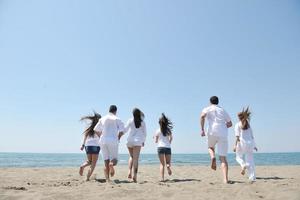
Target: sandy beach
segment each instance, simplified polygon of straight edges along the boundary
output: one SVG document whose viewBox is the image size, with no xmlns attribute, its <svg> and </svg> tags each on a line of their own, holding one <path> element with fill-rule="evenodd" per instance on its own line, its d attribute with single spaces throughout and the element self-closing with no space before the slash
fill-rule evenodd
<svg viewBox="0 0 300 200">
<path fill-rule="evenodd" d="M 225 199 L 235 200 L 243 199 L 247 200 L 254 199 L 277 199 L 300 200 L 300 166 L 261 166 L 257 167 L 257 181 L 252 184 L 248 182 L 247 177 L 241 176 L 239 167 L 230 167 L 230 179 L 234 184 L 222 184 L 222 177 L 220 169 L 215 172 L 204 166 L 173 166 L 173 176 L 167 178 L 170 179 L 163 183 L 159 182 L 158 166 L 140 166 L 138 183 L 132 183 L 127 180 L 127 166 L 117 166 L 117 173 L 114 178 L 114 183 L 107 184 L 103 182 L 102 166 L 99 166 L 96 170 L 92 181 L 86 182 L 84 178 L 79 176 L 77 168 L 0 168 L 0 199 L 68 199 L 74 200 L 79 199 L 137 199 L 141 200 L 146 199 L 172 199 L 176 200 L 187 199 Z"/>
</svg>

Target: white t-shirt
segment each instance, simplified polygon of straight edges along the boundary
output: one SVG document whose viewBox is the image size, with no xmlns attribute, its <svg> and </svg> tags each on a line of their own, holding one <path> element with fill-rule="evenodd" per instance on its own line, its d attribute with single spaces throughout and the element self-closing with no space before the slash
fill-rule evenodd
<svg viewBox="0 0 300 200">
<path fill-rule="evenodd" d="M 99 139 L 100 139 L 98 135 L 96 134 L 94 134 L 94 137 L 88 136 L 87 136 L 85 144 L 85 146 L 100 146 L 100 144 Z"/>
<path fill-rule="evenodd" d="M 136 128 L 133 117 L 132 119 L 129 119 L 125 127 L 125 132 L 129 132 L 129 134 L 127 140 L 128 142 L 143 143 L 145 142 L 146 136 L 146 125 L 144 121 L 141 122 L 141 126 L 138 128 Z"/>
<path fill-rule="evenodd" d="M 115 115 L 111 113 L 108 114 L 100 119 L 94 129 L 94 131 L 101 132 L 103 132 L 102 133 L 100 137 L 100 143 L 102 144 L 114 142 L 118 142 L 118 136 L 119 132 L 124 132 L 124 125 L 122 121 Z"/>
<path fill-rule="evenodd" d="M 208 122 L 208 127 L 207 132 L 210 136 L 211 135 L 222 137 L 227 137 L 228 135 L 228 129 L 226 123 L 231 121 L 231 119 L 227 112 L 221 107 L 217 105 L 211 105 L 203 109 L 202 113 L 206 114 L 206 118 Z"/>
<path fill-rule="evenodd" d="M 160 130 L 161 129 L 158 129 L 155 134 L 155 136 L 158 136 L 158 140 L 157 147 L 160 147 L 171 148 L 171 144 L 169 140 L 169 136 L 164 136 Z"/>
<path fill-rule="evenodd" d="M 255 142 L 254 140 L 252 128 L 250 126 L 248 129 L 244 130 L 243 131 L 242 126 L 241 122 L 240 122 L 235 125 L 235 136 L 239 136 L 240 141 L 243 143 L 250 144 L 255 146 Z"/>
</svg>

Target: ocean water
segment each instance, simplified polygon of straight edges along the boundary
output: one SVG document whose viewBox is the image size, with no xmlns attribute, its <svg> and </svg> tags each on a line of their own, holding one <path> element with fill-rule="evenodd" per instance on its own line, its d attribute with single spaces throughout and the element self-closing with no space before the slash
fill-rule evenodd
<svg viewBox="0 0 300 200">
<path fill-rule="evenodd" d="M 73 167 L 77 167 L 86 159 L 86 155 L 83 153 L 78 154 L 50 153 L 0 153 L 0 168 L 9 167 Z M 254 153 L 255 165 L 300 165 L 300 152 L 296 153 Z M 172 154 L 172 165 L 196 165 L 205 166 L 209 165 L 210 160 L 208 154 Z M 158 158 L 156 154 L 141 154 L 139 163 L 142 165 L 155 165 L 159 163 Z M 126 165 L 128 158 L 128 154 L 119 154 L 119 165 Z M 235 154 L 229 154 L 228 157 L 229 165 L 237 165 L 237 162 L 235 160 Z M 102 162 L 101 156 L 98 162 Z"/>
</svg>

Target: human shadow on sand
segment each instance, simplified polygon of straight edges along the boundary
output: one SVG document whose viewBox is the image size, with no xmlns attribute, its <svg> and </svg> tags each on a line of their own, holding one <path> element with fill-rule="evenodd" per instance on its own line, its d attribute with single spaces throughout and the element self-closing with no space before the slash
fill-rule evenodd
<svg viewBox="0 0 300 200">
<path fill-rule="evenodd" d="M 121 180 L 115 179 L 117 180 L 112 180 L 112 183 L 116 184 L 120 184 L 133 183 L 127 180 Z M 98 182 L 101 183 L 106 183 L 106 180 L 104 179 L 94 179 Z"/>
<path fill-rule="evenodd" d="M 169 179 L 171 180 L 167 180 L 164 182 L 171 183 L 186 182 L 201 182 L 201 180 L 197 179 Z"/>
<path fill-rule="evenodd" d="M 274 176 L 272 177 L 256 177 L 257 180 L 283 180 L 286 178 L 276 177 L 278 176 Z"/>
</svg>

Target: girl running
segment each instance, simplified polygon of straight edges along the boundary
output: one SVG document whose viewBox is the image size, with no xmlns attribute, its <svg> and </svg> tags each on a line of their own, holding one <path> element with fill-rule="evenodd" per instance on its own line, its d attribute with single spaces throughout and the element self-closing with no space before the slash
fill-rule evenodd
<svg viewBox="0 0 300 200">
<path fill-rule="evenodd" d="M 256 177 L 255 172 L 255 168 L 253 156 L 253 150 L 258 150 L 255 143 L 252 130 L 249 123 L 251 112 L 249 111 L 249 107 L 247 107 L 247 108 L 238 113 L 239 122 L 235 125 L 235 130 L 236 140 L 234 148 L 234 152 L 236 152 L 236 161 L 241 165 L 242 169 L 241 174 L 244 175 L 246 170 L 248 170 L 248 174 L 250 182 L 251 181 L 255 181 Z M 245 155 L 245 160 L 244 158 Z"/>
<path fill-rule="evenodd" d="M 129 167 L 128 178 L 131 179 L 132 177 L 133 182 L 137 182 L 138 163 L 141 147 L 143 147 L 145 142 L 146 136 L 146 125 L 144 121 L 143 122 L 144 114 L 138 108 L 134 108 L 133 113 L 133 118 L 128 120 L 128 121 L 125 127 L 125 132 L 129 132 L 129 135 L 127 139 L 127 145 L 130 157 L 129 156 L 128 167 Z M 132 174 L 132 170 L 133 172 L 133 177 Z"/>
<path fill-rule="evenodd" d="M 92 174 L 95 168 L 100 150 L 100 146 L 99 142 L 100 136 L 93 130 L 96 125 L 101 117 L 101 115 L 95 112 L 93 116 L 86 116 L 81 118 L 81 122 L 82 121 L 86 120 L 91 122 L 89 127 L 83 132 L 84 136 L 82 145 L 80 149 L 81 151 L 85 148 L 86 153 L 87 157 L 87 161 L 85 162 L 80 166 L 79 173 L 82 176 L 85 167 L 90 166 L 90 168 L 87 174 L 87 176 L 86 180 L 89 181 Z"/>
<path fill-rule="evenodd" d="M 165 181 L 164 176 L 165 171 L 165 167 L 166 167 L 169 175 L 173 174 L 172 173 L 171 168 L 171 143 L 173 138 L 172 136 L 172 132 L 173 126 L 171 121 L 166 117 L 164 113 L 162 113 L 162 115 L 159 121 L 160 128 L 156 131 L 155 136 L 155 143 L 157 143 L 157 149 L 160 162 L 160 167 L 161 181 Z"/>
</svg>

